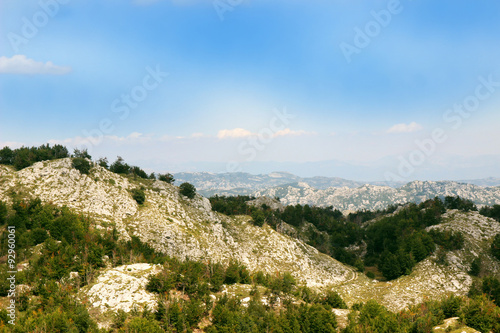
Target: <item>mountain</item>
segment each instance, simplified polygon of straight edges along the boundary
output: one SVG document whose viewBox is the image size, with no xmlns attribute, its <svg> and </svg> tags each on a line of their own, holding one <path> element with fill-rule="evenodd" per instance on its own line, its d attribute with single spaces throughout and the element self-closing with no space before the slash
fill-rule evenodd
<svg viewBox="0 0 500 333">
<path fill-rule="evenodd" d="M 491 187 L 500 186 L 500 178 L 491 178 L 454 181 L 428 182 L 416 181 L 408 183 L 398 182 L 370 181 L 366 182 L 349 180 L 337 177 L 300 177 L 287 172 L 277 172 L 256 175 L 240 172 L 232 173 L 183 172 L 174 174 L 177 184 L 188 182 L 194 185 L 200 194 L 207 197 L 215 195 L 251 195 L 258 196 L 263 195 L 280 197 L 285 204 L 294 204 L 298 203 L 325 206 L 331 205 L 342 210 L 355 209 L 359 205 L 359 209 L 377 209 L 393 203 L 416 202 L 437 196 L 456 195 L 461 195 L 472 200 L 479 205 L 490 205 L 498 202 L 497 190 Z M 371 198 L 363 198 L 367 195 Z M 355 200 L 358 196 L 361 200 Z M 472 187 L 468 185 L 476 185 Z"/>
<path fill-rule="evenodd" d="M 104 231 L 116 228 L 119 239 L 128 240 L 135 236 L 156 250 L 182 260 L 190 259 L 205 262 L 219 262 L 226 265 L 235 260 L 245 265 L 251 273 L 259 271 L 275 276 L 288 272 L 301 284 L 322 292 L 333 287 L 349 305 L 374 299 L 394 312 L 428 299 L 439 299 L 447 294 L 466 295 L 474 279 L 468 274 L 472 261 L 480 256 L 483 261 L 483 270 L 489 274 L 497 276 L 500 270 L 499 262 L 490 256 L 488 250 L 495 235 L 500 232 L 500 223 L 475 212 L 447 211 L 443 223 L 430 227 L 445 230 L 461 231 L 465 236 L 464 249 L 446 252 L 445 263 L 439 262 L 436 253 L 419 263 L 410 274 L 389 282 L 372 280 L 352 267 L 343 264 L 299 240 L 277 231 L 266 225 L 259 227 L 253 225 L 249 216 L 228 216 L 212 211 L 210 201 L 198 194 L 191 200 L 180 194 L 179 188 L 164 182 L 119 175 L 94 164 L 89 175 L 82 174 L 72 166 L 71 158 L 41 162 L 18 171 L 0 164 L 0 200 L 11 204 L 18 199 L 39 197 L 43 202 L 66 207 L 86 218 L 91 218 L 91 229 Z M 154 309 L 158 304 L 158 296 L 146 290 L 148 277 L 161 271 L 166 267 L 149 262 L 135 262 L 130 251 L 130 262 L 125 265 L 112 265 L 113 258 L 102 258 L 108 264 L 95 272 L 95 279 L 80 289 L 80 282 L 74 284 L 78 291 L 75 297 L 82 301 L 102 327 L 110 328 L 120 310 L 133 314 L 136 308 Z M 470 195 L 473 199 L 483 202 L 498 202 L 498 189 L 485 187 L 481 193 L 479 186 L 445 182 L 413 182 L 399 189 L 370 185 L 354 188 L 329 188 L 325 190 L 315 189 L 304 183 L 283 188 L 284 200 L 326 200 L 320 197 L 326 193 L 343 204 L 346 209 L 376 207 L 410 199 L 421 200 L 430 193 Z M 251 285 L 223 286 L 223 293 L 239 297 L 242 303 L 248 302 L 253 291 Z M 141 206 L 132 198 L 131 191 L 142 188 L 145 194 L 145 202 Z M 79 279 L 79 272 L 73 272 L 57 281 L 62 286 Z M 32 263 L 28 256 L 18 262 L 19 266 L 28 269 Z M 39 254 L 44 243 L 33 247 L 28 253 Z M 273 179 L 293 177 L 289 175 L 276 174 Z M 253 203 L 257 206 L 269 199 L 262 198 Z M 29 290 L 37 286 L 23 286 Z M 263 300 L 271 300 L 264 293 Z M 262 182 L 257 176 L 254 183 Z M 350 310 L 343 310 L 346 317 Z"/>
<path fill-rule="evenodd" d="M 464 183 L 471 184 L 484 187 L 489 187 L 500 186 L 500 178 L 492 177 L 488 177 L 490 178 L 479 179 L 465 180 L 461 180 L 457 182 L 462 183 Z"/>
<path fill-rule="evenodd" d="M 282 203 L 286 205 L 305 204 L 320 206 L 331 206 L 342 211 L 371 210 L 381 210 L 392 204 L 403 204 L 407 202 L 413 202 L 418 203 L 435 197 L 456 196 L 471 200 L 477 205 L 489 205 L 500 204 L 500 187 L 483 187 L 476 185 L 445 181 L 438 182 L 428 181 L 414 181 L 399 188 L 371 185 L 367 184 L 357 188 L 337 188 L 317 189 L 310 186 L 306 183 L 298 183 L 255 191 L 252 195 L 257 196 L 279 197 Z"/>
<path fill-rule="evenodd" d="M 238 172 L 232 173 L 187 172 L 173 173 L 177 184 L 188 182 L 193 184 L 202 195 L 209 197 L 216 194 L 221 195 L 248 195 L 255 191 L 289 184 L 293 184 L 301 182 L 318 189 L 326 189 L 332 187 L 341 187 L 356 188 L 365 184 L 382 185 L 397 187 L 404 185 L 404 182 L 391 182 L 389 183 L 381 181 L 367 182 L 354 181 L 336 177 L 322 177 L 320 176 L 303 178 L 287 172 L 274 172 L 267 174 L 254 175 L 249 173 Z"/>
</svg>

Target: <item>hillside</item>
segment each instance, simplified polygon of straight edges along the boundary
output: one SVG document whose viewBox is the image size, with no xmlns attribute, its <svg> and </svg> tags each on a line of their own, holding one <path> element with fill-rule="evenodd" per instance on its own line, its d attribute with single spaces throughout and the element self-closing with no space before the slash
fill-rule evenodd
<svg viewBox="0 0 500 333">
<path fill-rule="evenodd" d="M 94 167 L 90 176 L 80 174 L 77 170 L 72 168 L 70 158 L 48 162 L 40 162 L 17 172 L 5 166 L 0 166 L 0 199 L 10 203 L 12 193 L 24 197 L 38 197 L 43 201 L 69 207 L 95 218 L 99 228 L 110 228 L 114 225 L 125 240 L 135 235 L 160 252 L 180 258 L 189 258 L 195 260 L 209 260 L 226 263 L 233 259 L 241 261 L 251 270 L 261 270 L 268 273 L 283 272 L 291 272 L 298 279 L 311 286 L 322 286 L 338 283 L 352 278 L 352 270 L 300 241 L 278 233 L 268 228 L 258 228 L 248 222 L 248 217 L 231 218 L 212 212 L 209 200 L 198 195 L 192 201 L 179 194 L 178 188 L 160 181 L 134 180 L 123 177 L 98 166 Z M 146 186 L 146 203 L 142 206 L 138 205 L 127 190 L 141 186 Z"/>
<path fill-rule="evenodd" d="M 339 287 L 339 291 L 348 304 L 361 302 L 367 299 L 374 299 L 394 311 L 399 311 L 412 304 L 420 303 L 426 299 L 439 299 L 445 294 L 467 295 L 474 279 L 469 275 L 472 261 L 476 258 L 481 257 L 483 274 L 488 275 L 500 276 L 500 262 L 488 254 L 494 236 L 500 232 L 500 224 L 492 219 L 482 216 L 476 212 L 463 213 L 452 209 L 443 216 L 444 222 L 438 225 L 429 227 L 428 229 L 446 230 L 462 232 L 465 237 L 464 247 L 460 250 L 447 251 L 444 262 L 439 262 L 436 253 L 416 265 L 412 273 L 389 282 L 380 282 L 368 279 L 365 275 L 360 275 L 356 281 L 351 281 Z"/>
</svg>

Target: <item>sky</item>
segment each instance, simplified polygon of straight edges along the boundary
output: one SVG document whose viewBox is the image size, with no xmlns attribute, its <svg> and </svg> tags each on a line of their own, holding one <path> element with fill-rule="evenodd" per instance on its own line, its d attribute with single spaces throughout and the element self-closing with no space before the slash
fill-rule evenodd
<svg viewBox="0 0 500 333">
<path fill-rule="evenodd" d="M 164 172 L 194 171 L 267 173 L 274 171 L 287 171 L 303 176 L 333 176 L 359 180 L 450 180 L 500 177 L 500 19 L 500 3 L 494 0 L 472 1 L 391 0 L 387 1 L 211 0 L 48 0 L 30 1 L 0 0 L 0 146 L 20 147 L 47 143 L 88 150 L 94 158 L 107 157 L 111 162 L 118 156 L 149 171 Z"/>
</svg>

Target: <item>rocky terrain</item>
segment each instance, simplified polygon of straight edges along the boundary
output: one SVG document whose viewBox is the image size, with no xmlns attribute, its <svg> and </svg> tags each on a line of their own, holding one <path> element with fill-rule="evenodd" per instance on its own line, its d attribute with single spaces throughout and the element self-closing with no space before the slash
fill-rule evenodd
<svg viewBox="0 0 500 333">
<path fill-rule="evenodd" d="M 331 286 L 340 293 L 348 305 L 373 299 L 395 311 L 428 298 L 437 299 L 449 293 L 466 295 L 473 281 L 468 273 L 472 260 L 481 255 L 484 271 L 497 276 L 500 269 L 499 262 L 487 254 L 493 238 L 500 230 L 500 223 L 473 212 L 447 211 L 442 224 L 430 228 L 459 231 L 465 235 L 465 249 L 447 252 L 445 263 L 439 263 L 435 254 L 418 264 L 410 275 L 388 282 L 372 280 L 298 240 L 276 231 L 267 226 L 262 228 L 252 225 L 248 216 L 229 217 L 212 211 L 209 200 L 199 195 L 192 200 L 182 196 L 177 187 L 163 182 L 121 176 L 95 165 L 89 175 L 83 175 L 71 166 L 70 158 L 46 162 L 40 162 L 20 171 L 0 165 L 0 200 L 12 202 L 13 198 L 38 197 L 43 201 L 70 208 L 93 217 L 97 228 L 116 228 L 125 240 L 135 235 L 159 251 L 180 258 L 227 263 L 233 259 L 239 260 L 252 271 L 261 270 L 268 273 L 289 272 L 301 283 L 320 290 Z M 282 197 L 281 203 L 310 203 L 312 199 L 322 205 L 333 205 L 341 209 L 378 209 L 394 203 L 424 200 L 431 192 L 440 195 L 457 195 L 485 204 L 499 203 L 499 188 L 480 188 L 476 186 L 446 182 L 413 182 L 399 189 L 369 185 L 353 189 L 348 188 L 317 190 L 305 184 L 283 188 L 289 193 L 261 191 L 264 194 Z M 135 307 L 154 307 L 156 301 L 153 295 L 144 291 L 147 276 L 155 272 L 158 267 L 147 264 L 134 264 L 120 267 L 102 269 L 95 282 L 81 290 L 80 297 L 86 298 L 93 311 L 103 312 L 121 309 L 129 311 Z M 142 186 L 146 194 L 145 205 L 138 205 L 128 190 Z M 253 203 L 258 206 L 264 203 L 281 207 L 277 202 L 260 197 Z"/>
</svg>

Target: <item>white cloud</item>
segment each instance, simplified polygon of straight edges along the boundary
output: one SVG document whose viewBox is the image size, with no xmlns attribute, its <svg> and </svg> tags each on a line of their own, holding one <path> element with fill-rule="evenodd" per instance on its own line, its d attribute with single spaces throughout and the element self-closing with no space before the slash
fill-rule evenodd
<svg viewBox="0 0 500 333">
<path fill-rule="evenodd" d="M 409 133 L 418 131 L 424 128 L 419 124 L 415 122 L 411 122 L 410 124 L 404 124 L 404 123 L 393 125 L 388 131 L 387 129 L 387 133 Z"/>
<path fill-rule="evenodd" d="M 236 129 L 227 130 L 229 129 L 220 130 L 217 135 L 217 138 L 221 139 L 230 138 L 241 138 L 251 136 L 256 134 L 242 128 L 234 128 Z"/>
<path fill-rule="evenodd" d="M 221 139 L 232 138 L 243 138 L 253 136 L 258 136 L 260 133 L 255 133 L 245 129 L 241 128 L 237 128 L 229 130 L 229 129 L 220 130 L 217 135 L 217 138 Z M 273 138 L 279 137 L 290 136 L 297 136 L 311 134 L 317 134 L 314 132 L 309 132 L 302 130 L 292 130 L 289 128 L 285 128 L 285 129 L 274 132 L 272 135 Z"/>
<path fill-rule="evenodd" d="M 32 75 L 36 74 L 55 75 L 63 75 L 68 73 L 71 71 L 71 67 L 62 66 L 58 66 L 49 61 L 44 63 L 33 60 L 28 58 L 24 55 L 15 55 L 10 58 L 4 56 L 0 57 L 0 73 L 15 74 L 25 74 Z"/>
<path fill-rule="evenodd" d="M 274 133 L 273 137 L 288 136 L 297 136 L 309 134 L 313 134 L 315 133 L 310 133 L 303 130 L 294 131 L 289 128 L 285 128 L 285 129 L 278 131 L 275 133 Z"/>
</svg>

